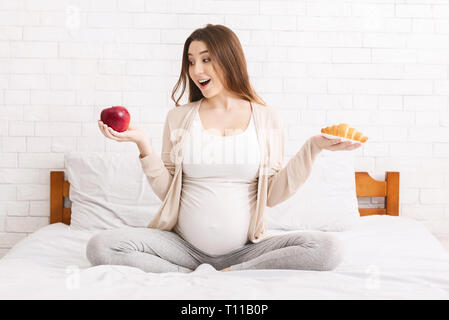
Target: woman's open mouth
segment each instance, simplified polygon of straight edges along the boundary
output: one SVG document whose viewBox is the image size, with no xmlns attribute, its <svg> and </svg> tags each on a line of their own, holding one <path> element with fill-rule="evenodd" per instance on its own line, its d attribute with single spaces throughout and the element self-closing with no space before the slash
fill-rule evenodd
<svg viewBox="0 0 449 320">
<path fill-rule="evenodd" d="M 207 79 L 209 80 L 203 82 L 202 80 L 201 82 L 199 81 L 200 88 L 203 89 L 207 89 L 207 88 L 209 85 L 211 81 L 211 79 Z"/>
</svg>

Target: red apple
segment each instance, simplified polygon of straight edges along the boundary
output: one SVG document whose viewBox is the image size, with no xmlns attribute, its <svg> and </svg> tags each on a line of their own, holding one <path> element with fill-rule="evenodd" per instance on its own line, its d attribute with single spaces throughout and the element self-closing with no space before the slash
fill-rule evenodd
<svg viewBox="0 0 449 320">
<path fill-rule="evenodd" d="M 114 106 L 107 108 L 103 109 L 101 113 L 101 121 L 113 129 L 118 132 L 123 132 L 127 130 L 129 126 L 130 119 L 130 115 L 128 111 L 125 107 L 121 106 Z"/>
</svg>

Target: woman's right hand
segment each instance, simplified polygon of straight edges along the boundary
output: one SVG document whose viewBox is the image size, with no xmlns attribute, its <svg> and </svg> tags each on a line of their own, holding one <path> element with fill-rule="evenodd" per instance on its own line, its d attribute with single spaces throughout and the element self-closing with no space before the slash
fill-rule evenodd
<svg viewBox="0 0 449 320">
<path fill-rule="evenodd" d="M 110 127 L 105 124 L 100 120 L 98 120 L 98 125 L 100 129 L 104 136 L 110 139 L 120 142 L 128 142 L 126 141 L 134 142 L 137 144 L 142 141 L 144 140 L 145 136 L 143 132 L 139 129 L 131 126 L 129 126 L 127 130 L 123 132 L 118 132 L 114 130 Z"/>
</svg>

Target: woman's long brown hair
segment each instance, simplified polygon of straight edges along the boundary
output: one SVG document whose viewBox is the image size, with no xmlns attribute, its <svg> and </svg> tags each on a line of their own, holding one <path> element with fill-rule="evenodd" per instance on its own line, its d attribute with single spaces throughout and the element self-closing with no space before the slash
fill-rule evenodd
<svg viewBox="0 0 449 320">
<path fill-rule="evenodd" d="M 199 100 L 204 97 L 201 91 L 191 79 L 189 73 L 188 50 L 191 42 L 195 40 L 199 41 L 203 41 L 206 45 L 212 60 L 220 70 L 218 74 L 222 73 L 222 79 L 220 79 L 227 90 L 232 92 L 244 100 L 254 102 L 259 104 L 265 106 L 265 102 L 260 98 L 252 87 L 249 80 L 246 61 L 241 44 L 238 38 L 232 30 L 222 25 L 217 25 L 207 24 L 206 27 L 197 29 L 186 39 L 183 50 L 182 65 L 180 76 L 172 92 L 172 99 L 178 107 L 179 101 L 184 94 L 187 83 L 189 87 L 189 103 Z M 182 84 L 182 91 L 180 95 L 176 100 L 175 94 Z"/>
</svg>

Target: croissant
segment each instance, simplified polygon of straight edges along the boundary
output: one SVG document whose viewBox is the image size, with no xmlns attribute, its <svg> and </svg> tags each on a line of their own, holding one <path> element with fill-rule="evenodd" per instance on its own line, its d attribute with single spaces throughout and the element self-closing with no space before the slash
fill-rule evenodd
<svg viewBox="0 0 449 320">
<path fill-rule="evenodd" d="M 335 125 L 321 129 L 321 133 L 323 133 L 341 137 L 353 140 L 362 142 L 363 143 L 367 141 L 368 137 L 366 136 L 361 132 L 356 129 L 351 127 L 347 124 L 338 124 L 340 125 Z"/>
</svg>

